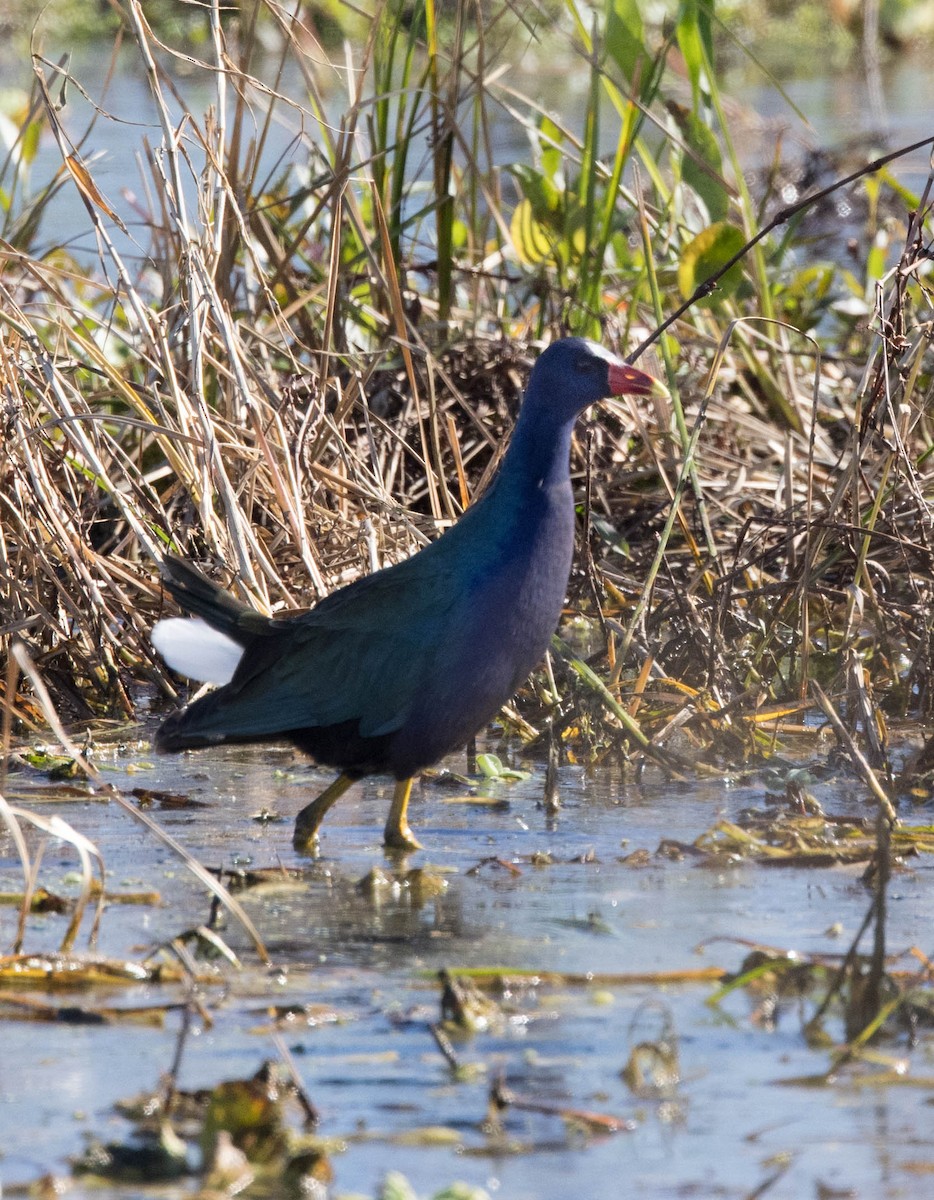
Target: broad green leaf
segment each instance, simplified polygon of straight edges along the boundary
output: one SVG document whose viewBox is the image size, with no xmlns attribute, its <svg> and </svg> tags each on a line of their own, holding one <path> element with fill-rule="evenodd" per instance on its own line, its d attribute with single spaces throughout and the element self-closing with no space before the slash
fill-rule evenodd
<svg viewBox="0 0 934 1200">
<path fill-rule="evenodd" d="M 477 766 L 483 776 L 491 780 L 520 781 L 529 777 L 529 772 L 515 769 L 504 765 L 497 755 L 489 753 L 484 753 L 477 756 Z"/>
<path fill-rule="evenodd" d="M 535 217 L 532 205 L 528 199 L 522 199 L 514 210 L 510 223 L 510 233 L 514 248 L 521 262 L 528 266 L 536 266 L 544 261 L 555 260 L 558 240 L 550 229 Z"/>
<path fill-rule="evenodd" d="M 560 190 L 551 180 L 534 168 L 524 164 L 515 164 L 511 169 L 519 184 L 522 194 L 529 202 L 536 217 L 542 220 L 548 219 L 550 215 L 558 212 L 561 206 L 562 195 Z"/>
<path fill-rule="evenodd" d="M 554 181 L 560 170 L 563 161 L 563 157 L 560 147 L 563 137 L 561 130 L 549 117 L 543 116 L 539 126 L 542 168 L 545 175 L 550 181 Z"/>
<path fill-rule="evenodd" d="M 502 773 L 502 763 L 497 755 L 490 753 L 477 754 L 477 767 L 486 778 L 496 778 Z"/>
<path fill-rule="evenodd" d="M 694 113 L 672 102 L 668 104 L 669 111 L 677 124 L 683 140 L 692 153 L 685 153 L 682 162 L 682 179 L 698 195 L 705 205 L 712 222 L 720 222 L 726 217 L 729 206 L 729 194 L 721 175 L 722 157 L 715 135 L 708 125 Z M 705 170 L 703 164 L 707 164 L 710 170 Z"/>
<path fill-rule="evenodd" d="M 741 250 L 746 240 L 741 229 L 722 220 L 704 229 L 683 250 L 678 269 L 678 282 L 681 293 L 685 298 L 690 297 L 701 284 Z M 742 262 L 737 262 L 717 283 L 715 292 L 703 302 L 710 304 L 732 294 L 737 290 L 742 278 Z"/>
<path fill-rule="evenodd" d="M 510 232 L 519 260 L 530 266 L 557 259 L 563 227 L 562 202 L 563 194 L 553 182 L 536 169 L 524 164 L 518 164 L 511 168 L 524 196 L 513 213 L 510 223 Z"/>
<path fill-rule="evenodd" d="M 638 65 L 641 60 L 648 60 L 648 56 L 644 43 L 644 28 L 638 0 L 608 0 L 606 24 L 606 47 L 609 54 L 629 82 L 634 82 Z"/>
</svg>

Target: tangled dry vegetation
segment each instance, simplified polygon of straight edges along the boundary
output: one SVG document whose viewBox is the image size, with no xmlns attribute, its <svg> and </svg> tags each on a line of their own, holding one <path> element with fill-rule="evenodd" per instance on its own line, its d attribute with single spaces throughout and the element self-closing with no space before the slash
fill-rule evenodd
<svg viewBox="0 0 934 1200">
<path fill-rule="evenodd" d="M 257 77 L 255 30 L 224 28 L 214 8 L 203 71 L 215 80 L 214 109 L 179 114 L 168 72 L 180 58 L 155 43 L 136 0 L 127 0 L 126 21 L 149 81 L 161 143 L 143 148 L 147 176 L 141 196 L 102 194 L 89 159 L 64 130 L 59 92 L 76 104 L 78 82 L 37 56 L 37 86 L 3 170 L 8 200 L 0 245 L 0 365 L 4 423 L 0 494 L 1 645 L 21 639 L 67 722 L 134 721 L 142 697 L 175 700 L 176 686 L 154 655 L 146 634 L 165 606 L 156 563 L 168 545 L 200 562 L 261 607 L 305 606 L 338 583 L 410 553 L 453 519 L 489 479 L 512 423 L 537 339 L 572 329 L 630 350 L 679 304 L 681 295 L 736 244 L 729 236 L 704 259 L 695 243 L 704 213 L 748 237 L 758 210 L 728 155 L 698 135 L 700 106 L 718 112 L 719 96 L 693 93 L 694 114 L 672 119 L 665 64 L 672 40 L 645 44 L 644 72 L 615 53 L 612 28 L 597 48 L 577 29 L 596 90 L 620 102 L 617 151 L 601 158 L 593 131 L 577 136 L 521 102 L 490 65 L 498 23 L 468 33 L 468 5 L 458 6 L 455 28 L 435 26 L 432 5 L 407 27 L 396 4 L 381 5 L 354 77 L 330 66 L 330 85 L 346 89 L 343 116 L 325 119 L 319 51 L 309 31 L 273 8 L 257 10 L 278 30 L 282 58 Z M 704 304 L 693 307 L 655 344 L 653 369 L 669 378 L 671 402 L 609 404 L 578 430 L 573 462 L 581 499 L 580 548 L 566 617 L 590 672 L 561 658 L 523 696 L 514 722 L 530 739 L 550 725 L 573 754 L 627 752 L 632 720 L 658 745 L 677 730 L 695 754 L 737 759 L 768 747 L 772 720 L 801 724 L 816 681 L 884 746 L 882 712 L 923 721 L 932 710 L 930 204 L 896 189 L 855 233 L 874 248 L 858 273 L 804 256 L 782 229 Z M 81 195 L 98 244 L 96 266 L 40 241 L 43 207 L 63 187 Z M 535 167 L 498 168 L 487 142 L 492 113 L 523 121 L 534 149 Z M 39 136 L 57 138 L 63 167 L 46 190 L 25 196 L 27 150 Z M 30 686 L 8 671 L 5 687 L 17 734 L 43 726 Z M 270 169 L 263 155 L 275 121 L 291 120 L 295 138 Z M 282 100 L 283 77 L 299 71 L 305 101 Z"/>
</svg>

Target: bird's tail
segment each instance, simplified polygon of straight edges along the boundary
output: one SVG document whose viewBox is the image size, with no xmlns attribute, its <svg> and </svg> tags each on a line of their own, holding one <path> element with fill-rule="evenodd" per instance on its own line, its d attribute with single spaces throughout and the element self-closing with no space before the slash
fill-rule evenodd
<svg viewBox="0 0 934 1200">
<path fill-rule="evenodd" d="M 178 673 L 201 682 L 225 684 L 233 678 L 244 652 L 244 645 L 209 625 L 200 617 L 189 618 L 166 618 L 156 623 L 150 634 L 152 644 L 168 665 Z"/>
<path fill-rule="evenodd" d="M 161 751 L 177 751 L 214 745 L 229 740 L 248 741 L 250 737 L 231 738 L 224 729 L 223 698 L 223 689 L 203 696 L 188 706 L 170 715 L 155 732 L 155 745 Z"/>
<path fill-rule="evenodd" d="M 275 621 L 240 601 L 186 561 L 173 555 L 166 555 L 161 566 L 166 588 L 174 598 L 194 619 L 168 618 L 157 622 L 149 636 L 153 645 L 173 670 L 192 679 L 220 684 L 228 683 L 233 677 L 246 647 L 257 639 L 270 635 L 276 628 Z"/>
<path fill-rule="evenodd" d="M 269 621 L 253 608 L 237 599 L 188 562 L 174 555 L 166 554 L 162 563 L 164 585 L 179 605 L 190 614 L 200 617 L 213 628 L 242 645 L 259 631 L 258 626 Z"/>
</svg>

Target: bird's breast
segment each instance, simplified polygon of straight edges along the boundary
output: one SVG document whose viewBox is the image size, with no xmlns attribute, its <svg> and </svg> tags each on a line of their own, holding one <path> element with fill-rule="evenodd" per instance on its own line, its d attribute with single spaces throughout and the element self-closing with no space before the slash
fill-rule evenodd
<svg viewBox="0 0 934 1200">
<path fill-rule="evenodd" d="M 459 748 L 498 712 L 543 658 L 559 619 L 567 585 L 573 550 L 574 517 L 569 487 L 564 505 L 543 504 L 519 514 L 521 521 L 508 522 L 505 517 L 493 536 L 482 539 L 462 574 L 460 593 L 426 671 L 421 689 L 405 724 L 398 732 L 392 747 L 393 769 L 400 778 Z"/>
<path fill-rule="evenodd" d="M 477 621 L 491 631 L 491 639 L 501 646 L 504 657 L 520 658 L 519 647 L 546 644 L 554 630 L 566 592 L 573 552 L 574 517 L 572 492 L 568 484 L 561 487 L 538 487 L 508 519 L 503 519 L 494 542 L 497 551 L 486 563 L 481 559 L 474 574 L 472 587 Z M 502 635 L 506 629 L 510 635 L 508 639 Z"/>
</svg>

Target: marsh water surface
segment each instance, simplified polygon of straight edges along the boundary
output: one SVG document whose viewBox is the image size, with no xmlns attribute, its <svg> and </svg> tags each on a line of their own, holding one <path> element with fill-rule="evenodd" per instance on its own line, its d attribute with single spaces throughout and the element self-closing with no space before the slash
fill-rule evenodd
<svg viewBox="0 0 934 1200">
<path fill-rule="evenodd" d="M 828 1049 L 809 1048 L 801 1028 L 805 1002 L 786 1001 L 768 1023 L 739 992 L 712 1007 L 713 981 L 666 983 L 659 974 L 716 967 L 738 972 L 750 945 L 764 944 L 810 954 L 845 950 L 866 912 L 870 897 L 858 867 L 772 869 L 740 864 L 715 869 L 675 845 L 689 844 L 717 820 L 766 803 L 766 778 L 675 785 L 650 771 L 642 779 L 562 767 L 558 815 L 542 810 L 540 766 L 524 781 L 477 786 L 425 782 L 413 800 L 412 817 L 427 848 L 405 862 L 385 860 L 379 841 L 390 789 L 380 780 L 358 785 L 328 818 L 317 861 L 299 857 L 290 848 L 290 817 L 328 777 L 283 752 L 233 749 L 155 760 L 134 754 L 104 758 L 105 778 L 123 790 L 157 788 L 188 798 L 176 809 L 154 807 L 152 816 L 206 866 L 274 870 L 265 882 L 240 894 L 273 958 L 274 970 L 262 967 L 234 919 L 222 934 L 244 963 L 203 994 L 214 1025 L 195 1021 L 181 1053 L 178 1085 L 189 1090 L 249 1076 L 280 1053 L 268 1020 L 268 1005 L 295 1006 L 296 1018 L 277 1027 L 321 1120 L 316 1132 L 335 1143 L 333 1195 L 373 1195 L 387 1170 L 400 1170 L 425 1197 L 458 1178 L 512 1200 L 593 1197 L 747 1196 L 774 1176 L 768 1195 L 798 1199 L 830 1186 L 844 1196 L 901 1197 L 916 1170 L 929 1171 L 933 1084 L 862 1086 L 845 1077 L 824 1088 L 800 1082 L 828 1069 Z M 130 1130 L 113 1105 L 156 1089 L 175 1056 L 181 1016 L 170 1011 L 161 1025 L 7 1022 L 0 1068 L 0 1176 L 8 1189 L 66 1169 L 91 1138 L 119 1143 Z M 55 796 L 17 778 L 17 791 L 44 814 L 57 813 L 97 844 L 106 862 L 110 890 L 159 892 L 159 903 L 105 908 L 99 949 L 128 960 L 208 918 L 206 891 L 148 831 L 106 799 Z M 500 1013 L 485 1030 L 456 1039 L 455 1054 L 476 1071 L 453 1074 L 430 1033 L 439 1016 L 439 968 L 491 967 L 553 974 L 551 979 L 500 998 Z M 929 945 L 932 864 L 922 859 L 895 876 L 890 895 L 889 948 Z M 633 1090 L 620 1075 L 635 1045 L 663 1040 L 676 1048 L 677 1078 L 658 1092 Z M 164 987 L 53 994 L 55 1004 L 127 1005 L 165 1002 Z M 489 1087 L 500 1076 L 512 1093 L 545 1112 L 507 1108 L 498 1134 L 486 1126 Z M 871 811 L 857 788 L 814 785 L 813 794 L 832 812 Z M 41 868 L 45 886 L 68 892 L 74 857 L 52 844 Z M 55 948 L 66 918 L 33 916 L 25 949 Z M 561 1109 L 616 1117 L 626 1128 L 600 1134 L 556 1114 Z M 428 870 L 431 887 L 372 885 L 374 867 L 399 881 L 412 866 Z M 15 890 L 18 867 L 12 848 L 3 843 L 3 890 Z M 924 1041 L 911 1056 L 916 1074 L 924 1077 Z M 105 1195 L 143 1196 L 142 1188 L 121 1186 Z M 12 937 L 15 909 L 6 909 L 4 942 Z M 300 876 L 275 878 L 276 868 L 302 868 Z M 159 1195 L 182 1196 L 190 1186 L 180 1182 Z M 259 811 L 282 814 L 282 822 L 256 820 Z M 101 1195 L 77 1183 L 70 1195 Z"/>
</svg>

